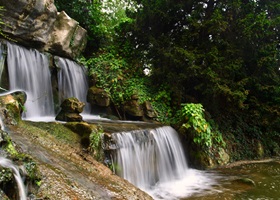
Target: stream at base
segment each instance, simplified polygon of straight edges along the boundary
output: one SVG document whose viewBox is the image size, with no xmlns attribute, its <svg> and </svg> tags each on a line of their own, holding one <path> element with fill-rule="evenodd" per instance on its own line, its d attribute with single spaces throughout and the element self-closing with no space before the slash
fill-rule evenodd
<svg viewBox="0 0 280 200">
<path fill-rule="evenodd" d="M 112 134 L 112 139 L 117 142 L 112 144 L 112 149 L 115 149 L 114 153 L 111 155 L 116 174 L 127 180 L 142 190 L 148 193 L 156 200 L 177 200 L 200 199 L 210 200 L 213 199 L 221 199 L 225 200 L 232 199 L 256 199 L 260 200 L 265 199 L 280 199 L 280 160 L 273 160 L 262 162 L 258 161 L 252 162 L 244 162 L 231 167 L 227 166 L 223 168 L 212 170 L 196 170 L 188 167 L 181 144 L 174 129 L 170 127 L 166 126 L 153 129 L 126 131 Z"/>
<path fill-rule="evenodd" d="M 251 163 L 247 163 L 234 167 L 217 169 L 209 171 L 208 170 L 204 171 L 192 169 L 188 169 L 186 174 L 180 179 L 162 184 L 156 185 L 149 190 L 145 190 L 155 199 L 160 200 L 273 200 L 280 199 L 280 159 L 275 159 L 270 161 Z"/>
<path fill-rule="evenodd" d="M 211 190 L 205 191 L 200 192 L 202 193 L 193 193 L 190 197 L 178 198 L 181 200 L 211 200 L 215 199 L 226 200 L 271 200 L 280 199 L 280 162 L 279 158 L 270 161 L 246 163 L 236 166 L 228 168 L 216 169 L 214 178 L 216 178 L 217 184 L 212 186 Z"/>
</svg>

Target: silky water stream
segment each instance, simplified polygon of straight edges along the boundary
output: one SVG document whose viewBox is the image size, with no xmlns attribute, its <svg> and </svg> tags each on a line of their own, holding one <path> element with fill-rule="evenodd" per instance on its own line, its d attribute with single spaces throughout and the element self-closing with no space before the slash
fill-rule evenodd
<svg viewBox="0 0 280 200">
<path fill-rule="evenodd" d="M 14 165 L 12 161 L 6 158 L 2 157 L 0 157 L 0 166 L 7 168 L 11 170 L 16 181 L 18 190 L 19 198 L 19 200 L 25 200 L 27 199 L 26 190 L 24 183 L 19 171 L 18 167 L 15 165 Z"/>
<path fill-rule="evenodd" d="M 1 43 L 0 50 L 0 74 L 1 72 L 1 63 L 5 63 L 5 55 L 7 54 L 6 58 L 9 77 L 9 91 L 17 90 L 21 90 L 25 91 L 27 95 L 27 99 L 25 104 L 26 112 L 23 113 L 23 118 L 27 120 L 38 121 L 54 121 L 55 116 L 58 112 L 55 108 L 54 99 L 59 99 L 58 105 L 66 98 L 75 97 L 86 104 L 84 110 L 84 114 L 89 114 L 90 110 L 90 105 L 87 103 L 86 98 L 88 88 L 86 70 L 83 66 L 79 65 L 75 62 L 68 59 L 55 56 L 55 61 L 58 71 L 57 77 L 58 87 L 58 97 L 54 97 L 52 82 L 52 76 L 50 68 L 50 60 L 49 56 L 34 49 L 30 49 L 8 42 L 4 44 Z M 7 53 L 5 53 L 5 44 L 7 47 Z"/>
<path fill-rule="evenodd" d="M 241 200 L 256 199 L 264 200 L 271 199 L 280 199 L 280 161 L 276 159 L 269 161 L 256 161 L 246 162 L 234 166 L 230 166 L 212 170 L 204 170 L 204 171 L 188 168 L 184 153 L 176 131 L 169 126 L 161 127 L 161 128 L 114 133 L 112 137 L 116 143 L 111 145 L 114 150 L 112 157 L 114 169 L 117 174 L 151 195 L 154 199 L 171 200 L 208 200 L 219 199 L 223 200 L 234 199 L 243 199 Z"/>
<path fill-rule="evenodd" d="M 23 47 L 7 42 L 7 63 L 9 75 L 10 90 L 21 90 L 25 91 L 27 95 L 27 99 L 25 104 L 26 112 L 22 113 L 24 118 L 31 118 L 45 116 L 54 116 L 54 108 L 53 95 L 51 83 L 51 74 L 49 68 L 49 61 L 47 56 L 34 49 L 27 49 Z"/>
<path fill-rule="evenodd" d="M 19 200 L 25 200 L 27 199 L 26 188 L 24 184 L 23 180 L 20 174 L 18 166 L 17 166 L 10 160 L 4 157 L 0 156 L 0 167 L 6 168 L 11 170 L 16 181 L 18 190 Z M 5 125 L 2 119 L 2 116 L 0 116 L 0 120 L 1 130 L 4 131 L 5 131 Z"/>
<path fill-rule="evenodd" d="M 155 129 L 126 132 L 115 133 L 111 136 L 116 142 L 115 147 L 116 151 L 112 156 L 115 170 L 117 174 L 151 195 L 155 199 L 164 199 L 168 200 L 184 198 L 197 194 L 209 192 L 213 192 L 214 188 L 213 186 L 217 184 L 215 175 L 210 172 L 197 170 L 188 168 L 188 167 L 184 153 L 176 131 L 172 128 L 168 126 Z"/>
</svg>

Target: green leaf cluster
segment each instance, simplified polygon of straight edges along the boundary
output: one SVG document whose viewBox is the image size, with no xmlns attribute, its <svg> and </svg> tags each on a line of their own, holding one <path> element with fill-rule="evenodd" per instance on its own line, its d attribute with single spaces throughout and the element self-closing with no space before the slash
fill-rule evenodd
<svg viewBox="0 0 280 200">
<path fill-rule="evenodd" d="M 190 128 L 194 130 L 194 136 L 193 141 L 198 144 L 202 146 L 212 147 L 212 137 L 213 135 L 212 130 L 210 125 L 206 120 L 204 116 L 204 110 L 202 105 L 200 104 L 188 103 L 190 104 L 182 104 L 182 108 L 178 111 L 177 116 L 184 119 L 185 123 L 182 124 L 182 127 L 188 129 Z"/>
<path fill-rule="evenodd" d="M 89 148 L 93 153 L 96 160 L 101 161 L 103 157 L 103 153 L 102 144 L 104 132 L 102 127 L 100 126 L 97 127 L 97 128 L 92 131 L 89 137 L 90 143 Z"/>
<path fill-rule="evenodd" d="M 5 24 L 2 20 L 2 19 L 4 8 L 3 6 L 0 6 L 0 26 L 6 25 Z M 4 36 L 4 34 L 1 28 L 0 29 L 0 35 L 3 36 Z"/>
</svg>

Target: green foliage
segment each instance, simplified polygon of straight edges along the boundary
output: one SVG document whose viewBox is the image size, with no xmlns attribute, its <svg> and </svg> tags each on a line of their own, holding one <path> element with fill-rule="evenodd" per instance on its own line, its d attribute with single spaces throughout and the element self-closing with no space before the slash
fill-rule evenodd
<svg viewBox="0 0 280 200">
<path fill-rule="evenodd" d="M 155 88 L 151 88 L 151 93 L 149 94 L 153 97 L 151 102 L 153 107 L 158 115 L 158 119 L 157 120 L 163 123 L 169 124 L 170 123 L 173 116 L 172 106 L 171 105 L 172 103 L 171 94 L 170 90 L 167 89 L 168 87 L 164 85 L 155 90 Z"/>
<path fill-rule="evenodd" d="M 182 128 L 183 127 L 187 129 L 191 128 L 194 130 L 195 134 L 193 140 L 196 143 L 202 146 L 206 145 L 207 147 L 211 147 L 212 145 L 212 138 L 213 134 L 212 133 L 210 124 L 207 122 L 204 116 L 204 110 L 202 105 L 200 104 L 195 104 L 191 103 L 189 104 L 183 104 L 181 109 L 178 114 L 180 118 L 185 118 L 186 122 L 182 124 Z"/>
<path fill-rule="evenodd" d="M 11 41 L 16 42 L 15 40 L 11 39 L 8 35 L 4 33 L 1 27 L 4 26 L 8 25 L 4 23 L 2 19 L 3 14 L 4 16 L 5 8 L 2 6 L 0 6 L 0 36 L 5 38 L 6 39 Z M 6 90 L 2 88 L 0 88 L 3 90 Z"/>
<path fill-rule="evenodd" d="M 26 170 L 28 176 L 28 180 L 29 179 L 35 183 L 38 184 L 40 181 L 41 180 L 39 175 L 38 174 L 38 169 L 37 165 L 34 161 L 30 160 L 26 160 L 28 161 L 24 162 L 24 166 Z"/>
<path fill-rule="evenodd" d="M 90 143 L 89 147 L 91 151 L 93 151 L 95 159 L 101 161 L 103 157 L 103 153 L 102 144 L 103 136 L 104 132 L 101 126 L 98 126 L 97 129 L 93 130 L 89 137 L 90 141 Z"/>
<path fill-rule="evenodd" d="M 220 145 L 224 147 L 225 145 L 222 136 L 220 132 L 214 130 L 211 126 L 209 122 L 205 119 L 203 106 L 200 104 L 188 103 L 190 104 L 182 104 L 182 108 L 178 111 L 176 116 L 176 120 L 182 121 L 182 127 L 186 129 L 190 129 L 193 130 L 194 135 L 193 140 L 195 143 L 204 147 L 211 148 L 214 143 Z"/>
<path fill-rule="evenodd" d="M 5 24 L 2 20 L 2 19 L 4 8 L 3 6 L 0 6 L 0 26 L 6 25 Z M 5 36 L 5 35 L 0 27 L 0 34 L 1 36 Z"/>
<path fill-rule="evenodd" d="M 13 174 L 11 169 L 2 168 L 0 171 L 0 182 L 1 184 L 5 184 L 8 183 L 8 182 L 13 180 Z"/>
<path fill-rule="evenodd" d="M 124 71 L 127 65 L 124 59 L 118 55 L 116 56 L 112 53 L 108 52 L 110 53 L 106 53 L 100 54 L 93 58 L 89 59 L 83 63 L 87 66 L 89 70 L 89 74 L 93 74 L 97 77 L 98 83 L 97 81 L 97 86 L 103 88 L 109 94 L 110 94 L 112 100 L 117 104 L 118 104 L 123 101 L 122 83 L 124 78 Z"/>
</svg>

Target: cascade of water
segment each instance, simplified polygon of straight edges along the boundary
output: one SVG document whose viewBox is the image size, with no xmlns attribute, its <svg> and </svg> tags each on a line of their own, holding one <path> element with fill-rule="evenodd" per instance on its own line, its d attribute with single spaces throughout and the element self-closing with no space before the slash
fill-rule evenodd
<svg viewBox="0 0 280 200">
<path fill-rule="evenodd" d="M 5 53 L 5 49 L 3 44 L 1 42 L 0 45 L 0 82 L 1 84 L 2 74 L 4 69 L 5 57 L 6 57 Z M 1 87 L 0 89 L 2 89 Z"/>
<path fill-rule="evenodd" d="M 7 59 L 8 68 L 10 84 L 10 90 L 24 90 L 27 94 L 27 99 L 25 105 L 26 111 L 28 111 L 23 114 L 23 118 L 33 118 L 45 116 L 54 116 L 54 108 L 52 88 L 51 81 L 51 74 L 50 74 L 48 57 L 36 50 L 32 49 L 27 49 L 23 47 L 9 43 L 7 43 L 8 50 Z"/>
<path fill-rule="evenodd" d="M 84 109 L 84 113 L 89 113 L 90 111 L 90 105 L 87 103 L 86 96 L 88 89 L 88 85 L 86 73 L 86 69 L 82 66 L 79 65 L 71 60 L 59 57 L 56 57 L 56 63 L 57 65 L 60 69 L 58 73 L 58 85 L 60 93 L 59 97 L 60 101 L 60 104 L 65 98 L 74 97 L 75 97 L 86 104 L 85 108 Z"/>
<path fill-rule="evenodd" d="M 2 131 L 5 131 L 5 126 L 4 122 L 2 118 L 2 115 L 0 113 L 0 127 Z"/>
<path fill-rule="evenodd" d="M 185 157 L 182 146 L 179 140 L 177 132 L 172 128 L 168 126 L 163 127 L 151 130 L 143 130 L 131 132 L 112 133 L 112 138 L 116 141 L 117 149 L 113 157 L 113 162 L 116 168 L 116 173 L 136 186 L 152 195 L 156 199 L 177 199 L 180 197 L 186 197 L 193 193 L 206 189 L 208 189 L 214 180 L 202 172 L 197 170 L 189 169 Z"/>
<path fill-rule="evenodd" d="M 19 192 L 20 200 L 26 200 L 27 198 L 25 187 L 23 181 L 19 172 L 19 171 L 18 167 L 13 164 L 12 161 L 3 157 L 0 157 L 0 166 L 5 167 L 3 168 L 8 168 L 12 170 L 14 176 L 17 183 Z"/>
<path fill-rule="evenodd" d="M 170 127 L 162 127 L 157 129 L 141 131 L 137 131 L 137 133 L 129 132 L 113 134 L 114 139 L 118 142 L 119 149 L 114 160 L 121 169 L 118 173 L 127 180 L 141 188 L 147 188 L 159 181 L 162 182 L 175 179 L 185 172 L 187 165 L 184 154 L 177 136 L 174 129 Z"/>
</svg>

